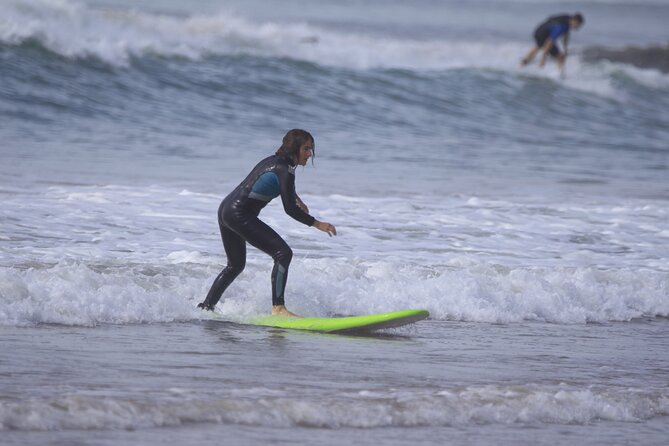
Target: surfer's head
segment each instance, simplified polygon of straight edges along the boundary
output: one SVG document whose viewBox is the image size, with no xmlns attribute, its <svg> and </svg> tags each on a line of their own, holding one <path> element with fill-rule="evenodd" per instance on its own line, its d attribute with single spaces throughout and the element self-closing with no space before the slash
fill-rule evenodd
<svg viewBox="0 0 669 446">
<path fill-rule="evenodd" d="M 571 29 L 578 30 L 584 23 L 584 18 L 582 14 L 580 13 L 576 13 L 570 17 L 570 27 Z"/>
<path fill-rule="evenodd" d="M 307 131 L 300 129 L 292 129 L 286 133 L 283 139 L 281 147 L 277 150 L 276 155 L 282 156 L 290 160 L 293 165 L 305 165 L 308 159 L 315 155 L 315 144 L 313 136 Z"/>
</svg>

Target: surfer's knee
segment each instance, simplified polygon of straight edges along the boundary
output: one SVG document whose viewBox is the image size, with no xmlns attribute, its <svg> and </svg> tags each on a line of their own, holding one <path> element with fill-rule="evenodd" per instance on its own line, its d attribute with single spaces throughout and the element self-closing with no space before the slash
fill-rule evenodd
<svg viewBox="0 0 669 446">
<path fill-rule="evenodd" d="M 272 257 L 273 257 L 276 262 L 287 267 L 290 263 L 294 254 L 292 250 L 287 244 L 276 251 Z"/>
<path fill-rule="evenodd" d="M 245 266 L 245 259 L 244 261 L 240 261 L 232 263 L 229 262 L 225 269 L 225 272 L 234 278 L 238 276 L 244 270 Z"/>
</svg>

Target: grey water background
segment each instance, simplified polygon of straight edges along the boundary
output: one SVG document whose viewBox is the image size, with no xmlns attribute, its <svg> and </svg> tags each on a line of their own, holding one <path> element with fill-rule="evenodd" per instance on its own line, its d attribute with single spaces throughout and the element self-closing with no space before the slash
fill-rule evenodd
<svg viewBox="0 0 669 446">
<path fill-rule="evenodd" d="M 186 444 L 337 443 L 350 440 L 358 444 L 591 444 L 621 443 L 662 444 L 666 433 L 666 374 L 666 320 L 629 323 L 564 327 L 530 323 L 507 325 L 428 321 L 410 330 L 384 336 L 358 337 L 301 333 L 206 321 L 199 323 L 107 326 L 93 328 L 46 326 L 19 330 L 2 327 L 3 344 L 12 346 L 12 356 L 3 360 L 5 375 L 12 378 L 12 387 L 3 389 L 3 443 L 8 444 Z"/>
<path fill-rule="evenodd" d="M 0 191 L 4 205 L 0 211 L 0 431 L 6 444 L 211 444 L 320 443 L 393 444 L 664 444 L 669 428 L 668 299 L 669 79 L 662 67 L 636 67 L 641 49 L 666 46 L 669 4 L 661 1 L 595 1 L 575 3 L 543 1 L 343 1 L 228 2 L 3 0 L 0 21 Z M 236 323 L 238 316 L 267 312 L 268 259 L 250 250 L 248 267 L 219 308 L 232 322 L 204 321 L 194 308 L 224 261 L 215 220 L 217 203 L 257 160 L 274 151 L 287 128 L 308 128 L 317 139 L 315 165 L 297 171 L 298 191 L 316 214 L 338 226 L 341 236 L 330 240 L 285 218 L 278 207 L 269 207 L 262 215 L 284 235 L 296 252 L 288 285 L 290 307 L 299 313 L 325 316 L 372 313 L 416 306 L 429 309 L 433 317 L 412 327 L 370 337 L 333 336 L 257 328 Z M 529 48 L 533 26 L 552 13 L 583 11 L 586 27 L 573 35 L 566 79 L 560 79 L 552 65 L 520 71 L 516 63 Z M 620 61 L 606 57 L 605 49 L 624 53 Z"/>
</svg>

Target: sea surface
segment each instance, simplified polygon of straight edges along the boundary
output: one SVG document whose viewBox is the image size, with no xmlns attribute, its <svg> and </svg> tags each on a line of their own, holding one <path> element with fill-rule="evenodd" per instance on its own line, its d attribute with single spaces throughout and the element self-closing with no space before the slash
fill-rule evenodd
<svg viewBox="0 0 669 446">
<path fill-rule="evenodd" d="M 10 445 L 218 445 L 222 444 L 491 445 L 665 445 L 669 430 L 669 0 L 588 0 L 576 3 L 544 0 L 199 0 L 0 0 L 0 443 Z M 226 262 L 215 218 L 219 202 L 259 160 L 275 152 L 290 128 L 308 129 L 317 140 L 314 162 L 296 170 L 297 191 L 315 216 L 338 227 L 336 238 L 289 219 L 276 199 L 260 214 L 294 249 L 285 298 L 292 312 L 314 316 L 358 315 L 412 308 L 429 309 L 429 320 L 368 336 L 325 335 L 244 325 L 248 318 L 271 311 L 270 257 L 250 247 L 246 268 L 216 307 L 226 321 L 210 321 L 196 307 Z M 571 36 L 565 76 L 551 63 L 519 69 L 519 61 L 531 47 L 533 28 L 551 14 L 584 13 L 586 25 Z"/>
</svg>

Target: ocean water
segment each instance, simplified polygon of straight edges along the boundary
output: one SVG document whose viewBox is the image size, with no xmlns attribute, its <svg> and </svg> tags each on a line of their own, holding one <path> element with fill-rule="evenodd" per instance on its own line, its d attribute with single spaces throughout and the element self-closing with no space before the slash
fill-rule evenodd
<svg viewBox="0 0 669 446">
<path fill-rule="evenodd" d="M 667 71 L 669 2 L 658 0 L 518 1 L 360 0 L 213 1 L 0 0 L 0 436 L 2 444 L 342 444 L 665 444 L 669 426 L 669 78 Z M 339 234 L 332 238 L 289 219 L 277 201 L 260 214 L 295 250 L 286 292 L 287 306 L 298 314 L 324 316 L 364 314 L 414 308 L 430 310 L 430 320 L 371 336 L 337 336 L 260 328 L 239 323 L 269 311 L 271 258 L 249 248 L 247 266 L 216 307 L 230 322 L 208 321 L 196 308 L 225 262 L 216 220 L 218 203 L 258 161 L 276 150 L 284 133 L 293 127 L 308 129 L 316 139 L 315 162 L 297 170 L 297 191 L 317 218 L 333 223 Z M 572 35 L 565 79 L 554 66 L 518 68 L 519 59 L 530 49 L 532 29 L 551 13 L 583 12 L 586 26 Z"/>
</svg>

